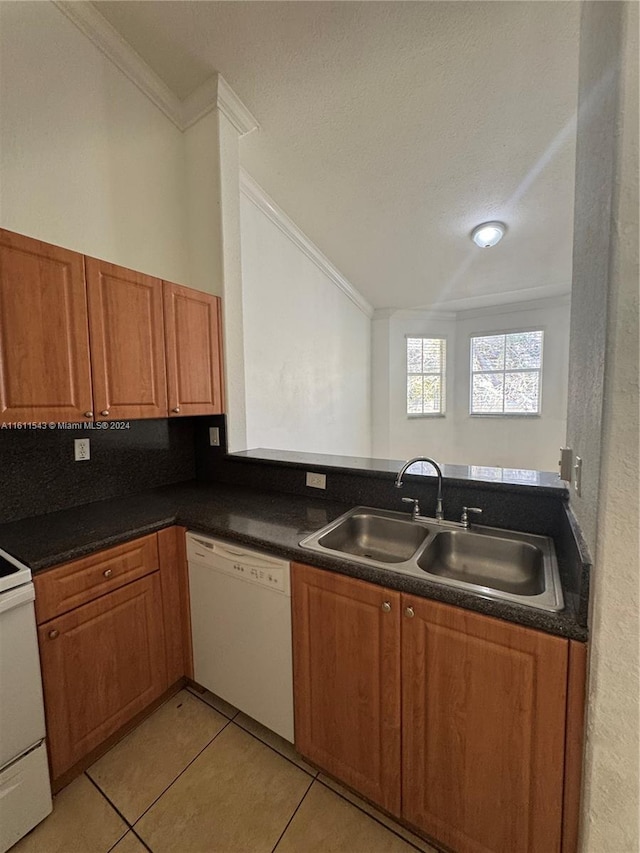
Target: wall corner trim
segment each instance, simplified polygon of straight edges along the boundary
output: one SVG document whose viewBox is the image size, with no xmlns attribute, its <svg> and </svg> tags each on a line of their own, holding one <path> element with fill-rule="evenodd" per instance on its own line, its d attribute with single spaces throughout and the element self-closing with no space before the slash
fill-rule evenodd
<svg viewBox="0 0 640 853">
<path fill-rule="evenodd" d="M 250 201 L 321 270 L 323 274 L 369 318 L 373 318 L 373 307 L 360 293 L 339 271 L 310 239 L 298 227 L 247 172 L 241 168 L 240 173 L 240 191 Z"/>
<path fill-rule="evenodd" d="M 117 67 L 181 131 L 185 131 L 213 109 L 219 109 L 229 120 L 241 136 L 259 128 L 259 123 L 221 75 L 215 73 L 183 100 L 176 95 L 137 52 L 91 3 L 80 0 L 52 0 L 55 6 Z"/>
<path fill-rule="evenodd" d="M 249 110 L 229 85 L 222 75 L 217 73 L 217 99 L 216 104 L 218 109 L 226 116 L 236 129 L 241 137 L 257 129 L 259 130 L 260 126 L 258 122 Z"/>
</svg>

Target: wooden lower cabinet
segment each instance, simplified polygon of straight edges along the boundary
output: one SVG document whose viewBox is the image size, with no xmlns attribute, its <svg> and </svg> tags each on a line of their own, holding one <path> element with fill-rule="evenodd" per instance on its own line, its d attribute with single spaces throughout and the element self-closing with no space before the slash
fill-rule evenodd
<svg viewBox="0 0 640 853">
<path fill-rule="evenodd" d="M 40 626 L 39 635 L 52 776 L 57 778 L 166 690 L 166 666 L 162 620 L 162 604 L 159 572 L 154 573 Z"/>
<path fill-rule="evenodd" d="M 186 528 L 179 526 L 173 526 L 160 531 L 157 535 L 163 608 L 163 621 L 167 670 L 167 681 L 169 686 L 182 677 L 193 678 L 193 663 L 189 593 L 189 584 L 186 551 Z"/>
<path fill-rule="evenodd" d="M 402 644 L 403 715 L 403 753 L 402 798 L 404 818 L 458 853 L 559 853 L 561 840 L 568 641 L 559 638 L 433 601 L 403 595 Z"/>
<path fill-rule="evenodd" d="M 35 575 L 38 631 L 45 706 L 48 749 L 54 788 L 67 783 L 95 758 L 105 742 L 141 716 L 157 700 L 192 673 L 184 528 L 175 526 Z"/>
<path fill-rule="evenodd" d="M 299 564 L 293 564 L 293 605 L 295 730 L 296 747 L 302 754 L 388 811 L 398 815 L 400 811 L 400 596 L 397 592 Z"/>
<path fill-rule="evenodd" d="M 295 563 L 292 586 L 296 746 L 305 757 L 422 833 L 456 853 L 560 853 L 562 836 L 568 653 L 567 640 L 451 606 L 394 591 Z"/>
</svg>

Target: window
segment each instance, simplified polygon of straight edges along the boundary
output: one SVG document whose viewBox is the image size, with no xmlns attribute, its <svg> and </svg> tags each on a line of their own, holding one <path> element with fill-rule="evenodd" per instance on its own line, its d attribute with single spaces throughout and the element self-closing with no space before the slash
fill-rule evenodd
<svg viewBox="0 0 640 853">
<path fill-rule="evenodd" d="M 485 336 L 472 336 L 471 341 L 471 378 L 470 411 L 471 415 L 535 415 L 541 412 L 541 378 L 543 343 L 543 331 L 522 331 L 513 333 Z"/>
<path fill-rule="evenodd" d="M 443 415 L 445 410 L 445 380 L 446 340 L 439 338 L 407 337 L 407 406 L 406 410 L 408 415 Z"/>
</svg>

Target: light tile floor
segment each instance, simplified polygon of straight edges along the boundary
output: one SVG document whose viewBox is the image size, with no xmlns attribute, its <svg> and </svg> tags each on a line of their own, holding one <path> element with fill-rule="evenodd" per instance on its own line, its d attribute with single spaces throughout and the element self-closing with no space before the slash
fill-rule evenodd
<svg viewBox="0 0 640 853">
<path fill-rule="evenodd" d="M 160 708 L 54 798 L 54 812 L 12 849 L 12 853 L 239 853 L 416 853 L 437 853 L 432 847 L 306 763 L 290 744 L 212 694 L 183 690 Z"/>
</svg>

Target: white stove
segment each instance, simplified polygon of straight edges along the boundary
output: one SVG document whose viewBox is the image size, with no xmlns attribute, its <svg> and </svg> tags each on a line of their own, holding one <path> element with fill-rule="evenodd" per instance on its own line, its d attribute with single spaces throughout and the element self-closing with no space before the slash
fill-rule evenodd
<svg viewBox="0 0 640 853">
<path fill-rule="evenodd" d="M 34 604 L 35 596 L 30 570 L 0 548 L 0 841 L 0 853 L 4 853 L 24 835 L 52 811 L 52 803 L 45 740 L 45 722 Z"/>
</svg>

